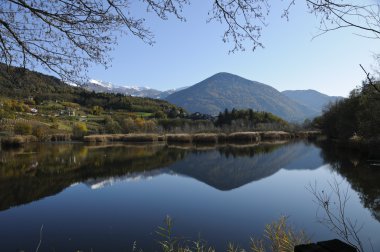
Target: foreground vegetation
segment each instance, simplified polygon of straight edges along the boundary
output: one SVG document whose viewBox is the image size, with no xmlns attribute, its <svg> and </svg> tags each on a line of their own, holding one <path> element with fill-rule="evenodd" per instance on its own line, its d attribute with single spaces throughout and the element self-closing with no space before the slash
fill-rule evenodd
<svg viewBox="0 0 380 252">
<path fill-rule="evenodd" d="M 225 251 L 232 252 L 248 251 L 257 252 L 263 252 L 267 251 L 278 252 L 293 252 L 296 245 L 310 243 L 310 238 L 302 231 L 297 231 L 292 227 L 287 224 L 287 218 L 284 215 L 277 220 L 265 226 L 264 232 L 261 238 L 252 237 L 250 240 L 250 245 L 249 249 L 245 249 L 233 243 L 229 242 Z M 170 216 L 167 216 L 164 221 L 164 226 L 159 226 L 156 232 L 160 238 L 158 242 L 162 251 L 165 252 L 186 252 L 184 251 L 190 252 L 194 251 L 199 252 L 212 252 L 216 251 L 212 246 L 208 245 L 205 241 L 200 239 L 196 240 L 184 240 L 178 237 L 173 234 L 173 222 Z M 136 244 L 134 244 L 133 251 L 137 250 Z"/>
</svg>

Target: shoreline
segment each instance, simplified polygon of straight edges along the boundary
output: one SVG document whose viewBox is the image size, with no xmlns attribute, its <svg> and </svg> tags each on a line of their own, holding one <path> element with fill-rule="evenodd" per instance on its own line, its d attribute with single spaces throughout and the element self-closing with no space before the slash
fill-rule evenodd
<svg viewBox="0 0 380 252">
<path fill-rule="evenodd" d="M 150 133 L 109 134 L 97 134 L 84 136 L 82 139 L 78 138 L 74 138 L 69 134 L 52 135 L 44 139 L 38 139 L 37 137 L 30 135 L 18 135 L 0 138 L 2 148 L 3 147 L 16 147 L 28 143 L 34 143 L 38 142 L 42 143 L 51 142 L 74 142 L 95 143 L 118 142 L 140 143 L 153 142 L 182 143 L 189 144 L 193 143 L 197 144 L 240 143 L 259 143 L 265 141 L 292 140 L 293 139 L 315 139 L 321 136 L 320 131 L 305 131 L 292 133 L 281 131 L 256 131 L 250 132 L 219 133 L 168 133 L 164 134 Z"/>
</svg>

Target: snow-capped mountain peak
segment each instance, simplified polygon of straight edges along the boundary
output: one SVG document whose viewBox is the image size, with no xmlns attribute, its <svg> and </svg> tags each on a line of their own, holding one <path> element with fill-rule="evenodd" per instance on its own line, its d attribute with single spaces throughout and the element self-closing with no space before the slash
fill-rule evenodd
<svg viewBox="0 0 380 252">
<path fill-rule="evenodd" d="M 169 95 L 173 93 L 183 89 L 184 88 L 172 89 L 166 91 L 162 91 L 154 89 L 149 87 L 145 87 L 134 85 L 116 85 L 109 82 L 93 79 L 89 79 L 87 83 L 81 86 L 90 91 L 102 93 L 118 93 L 126 95 L 141 97 L 146 97 L 158 99 L 165 99 Z M 72 85 L 70 82 L 66 84 Z"/>
<path fill-rule="evenodd" d="M 112 89 L 113 87 L 114 86 L 110 83 L 98 80 L 92 79 L 91 79 L 87 82 L 89 83 L 103 87 L 107 88 L 108 89 Z"/>
</svg>

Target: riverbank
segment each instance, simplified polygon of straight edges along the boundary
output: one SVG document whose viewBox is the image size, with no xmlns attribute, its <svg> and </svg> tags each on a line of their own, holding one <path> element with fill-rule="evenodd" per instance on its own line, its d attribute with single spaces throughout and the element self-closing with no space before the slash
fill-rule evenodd
<svg viewBox="0 0 380 252">
<path fill-rule="evenodd" d="M 161 141 L 171 143 L 212 143 L 212 144 L 229 142 L 234 143 L 238 142 L 249 143 L 257 143 L 263 141 L 279 140 L 302 139 L 314 139 L 321 135 L 319 131 L 305 131 L 292 133 L 281 131 L 263 131 L 261 132 L 244 132 L 222 133 L 197 133 L 193 134 L 183 133 L 175 134 L 171 133 L 166 134 L 144 133 L 118 134 L 105 134 L 87 135 L 80 139 L 71 137 L 73 135 L 66 134 L 52 135 L 43 139 L 38 139 L 37 137 L 30 135 L 18 135 L 1 138 L 1 146 L 18 146 L 32 142 L 61 142 L 80 141 L 88 143 L 115 142 L 157 142 Z"/>
</svg>

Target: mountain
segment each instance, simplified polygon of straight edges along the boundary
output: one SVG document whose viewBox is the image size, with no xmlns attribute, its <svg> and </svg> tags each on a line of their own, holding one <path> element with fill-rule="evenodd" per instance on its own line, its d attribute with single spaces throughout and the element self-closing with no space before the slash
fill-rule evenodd
<svg viewBox="0 0 380 252">
<path fill-rule="evenodd" d="M 162 91 L 154 89 L 148 87 L 130 86 L 115 85 L 111 83 L 98 80 L 91 79 L 86 83 L 82 87 L 89 91 L 93 91 L 97 93 L 119 93 L 132 96 L 141 97 L 145 97 L 157 99 L 165 99 L 169 95 L 173 93 L 186 88 L 186 87 L 182 88 L 166 90 L 167 91 Z"/>
<path fill-rule="evenodd" d="M 307 107 L 314 110 L 317 114 L 321 114 L 322 111 L 325 106 L 338 100 L 343 99 L 343 97 L 337 96 L 329 96 L 327 95 L 314 90 L 308 89 L 310 90 L 288 90 L 282 91 L 282 95 L 283 94 L 294 101 Z"/>
<path fill-rule="evenodd" d="M 93 91 L 99 93 L 119 93 L 132 96 L 143 97 L 156 98 L 163 92 L 158 90 L 157 90 L 146 87 L 128 86 L 121 86 L 115 85 L 111 83 L 92 79 L 85 83 L 82 87 L 89 91 Z"/>
<path fill-rule="evenodd" d="M 316 111 L 304 105 L 300 104 L 289 98 L 274 88 L 268 85 L 246 79 L 239 76 L 227 73 L 218 73 L 186 89 L 174 93 L 165 98 L 167 101 L 180 106 L 191 112 L 198 112 L 215 115 L 224 110 L 233 108 L 240 109 L 245 109 L 250 108 L 259 111 L 265 111 L 270 112 L 289 121 L 302 121 L 306 118 L 310 118 L 316 115 Z"/>
</svg>

